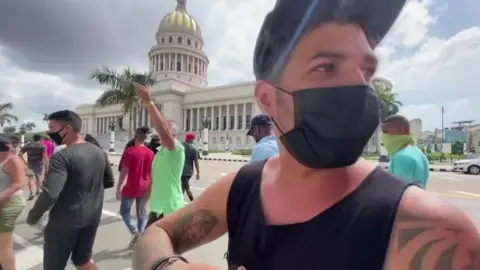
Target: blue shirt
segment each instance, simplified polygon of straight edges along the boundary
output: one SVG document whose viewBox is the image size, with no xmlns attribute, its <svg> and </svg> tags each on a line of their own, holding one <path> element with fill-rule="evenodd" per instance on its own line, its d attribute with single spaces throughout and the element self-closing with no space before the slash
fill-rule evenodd
<svg viewBox="0 0 480 270">
<path fill-rule="evenodd" d="M 398 151 L 393 155 L 389 168 L 389 172 L 401 178 L 406 181 L 415 183 L 420 185 L 424 188 L 426 188 L 429 176 L 429 163 L 427 158 L 423 152 L 419 148 L 415 146 L 408 146 Z"/>
<path fill-rule="evenodd" d="M 279 152 L 276 137 L 272 135 L 263 138 L 257 143 L 252 152 L 252 156 L 251 157 L 250 162 L 261 161 L 263 161 L 271 157 L 276 156 L 280 153 Z"/>
</svg>

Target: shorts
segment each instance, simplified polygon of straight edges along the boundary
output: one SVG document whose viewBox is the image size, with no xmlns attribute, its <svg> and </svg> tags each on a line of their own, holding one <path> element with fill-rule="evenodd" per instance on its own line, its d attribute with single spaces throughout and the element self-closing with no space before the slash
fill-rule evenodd
<svg viewBox="0 0 480 270">
<path fill-rule="evenodd" d="M 27 171 L 27 176 L 31 177 L 35 176 L 36 180 L 42 180 L 44 177 L 45 172 L 45 168 L 44 167 L 40 165 L 36 166 L 30 166 L 29 164 Z"/>
<path fill-rule="evenodd" d="M 181 179 L 182 191 L 185 192 L 185 191 L 190 189 L 189 183 L 191 176 L 182 176 Z"/>
<path fill-rule="evenodd" d="M 44 247 L 43 270 L 64 270 L 70 257 L 74 265 L 78 267 L 87 263 L 91 260 L 93 252 L 93 247 L 99 225 L 98 223 L 94 225 L 72 229 L 64 229 L 56 227 L 47 226 L 44 233 Z"/>
<path fill-rule="evenodd" d="M 0 207 L 0 233 L 8 233 L 13 231 L 15 227 L 15 223 L 17 219 L 26 205 L 26 201 L 23 195 L 14 195 L 9 198 L 5 204 Z"/>
</svg>

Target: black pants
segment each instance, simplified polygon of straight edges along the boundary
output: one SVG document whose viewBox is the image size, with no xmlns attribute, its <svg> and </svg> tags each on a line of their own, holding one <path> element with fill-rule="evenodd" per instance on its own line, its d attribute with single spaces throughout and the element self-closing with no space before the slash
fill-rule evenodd
<svg viewBox="0 0 480 270">
<path fill-rule="evenodd" d="M 163 213 L 159 213 L 151 212 L 150 211 L 149 216 L 146 227 L 148 228 L 151 225 L 157 221 L 163 218 L 164 217 Z"/>
<path fill-rule="evenodd" d="M 65 270 L 70 255 L 72 261 L 75 266 L 80 266 L 86 264 L 92 259 L 93 247 L 97 231 L 99 224 L 79 228 L 71 229 L 53 228 L 47 225 L 44 235 L 44 247 L 43 270 Z"/>
</svg>

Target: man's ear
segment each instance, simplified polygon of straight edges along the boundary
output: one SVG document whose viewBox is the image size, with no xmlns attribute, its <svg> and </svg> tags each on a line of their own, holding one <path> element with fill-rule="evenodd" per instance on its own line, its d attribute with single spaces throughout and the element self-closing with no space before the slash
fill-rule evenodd
<svg viewBox="0 0 480 270">
<path fill-rule="evenodd" d="M 261 81 L 257 81 L 255 88 L 255 95 L 257 103 L 257 104 L 262 112 L 267 114 L 268 115 L 276 115 L 275 112 L 276 108 L 274 100 L 275 100 L 275 87 L 274 87 L 266 81 L 260 80 Z"/>
</svg>

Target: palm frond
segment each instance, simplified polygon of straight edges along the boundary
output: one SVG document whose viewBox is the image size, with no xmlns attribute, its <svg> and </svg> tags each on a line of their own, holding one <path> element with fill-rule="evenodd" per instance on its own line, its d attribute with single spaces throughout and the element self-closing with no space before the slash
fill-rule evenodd
<svg viewBox="0 0 480 270">
<path fill-rule="evenodd" d="M 11 123 L 11 121 L 18 121 L 18 117 L 12 114 L 8 113 L 3 113 L 1 114 L 0 115 L 0 119 L 4 120 L 6 122 Z"/>
<path fill-rule="evenodd" d="M 0 106 L 0 112 L 2 112 L 9 111 L 13 109 L 13 104 L 10 102 L 6 103 L 1 103 Z"/>
<path fill-rule="evenodd" d="M 118 89 L 108 89 L 102 93 L 96 101 L 96 105 L 100 107 L 102 107 L 114 105 L 123 103 L 124 99 L 125 96 L 123 91 Z"/>
</svg>

